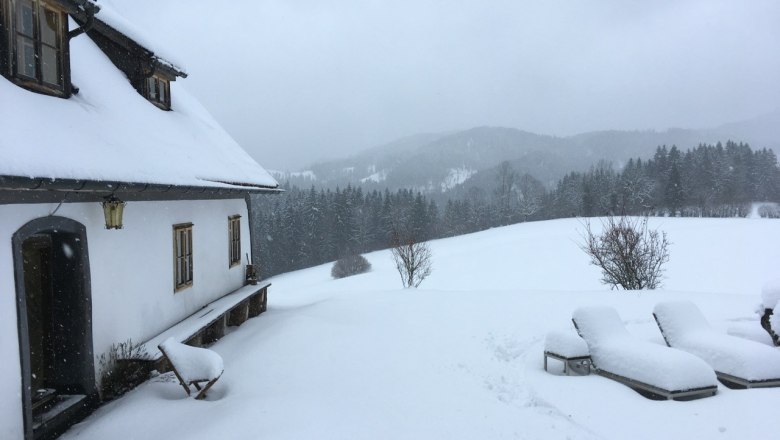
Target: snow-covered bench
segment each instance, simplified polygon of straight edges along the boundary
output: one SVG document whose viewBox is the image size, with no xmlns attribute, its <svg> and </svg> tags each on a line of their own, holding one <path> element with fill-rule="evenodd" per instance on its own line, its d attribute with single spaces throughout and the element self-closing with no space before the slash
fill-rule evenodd
<svg viewBox="0 0 780 440">
<path fill-rule="evenodd" d="M 780 352 L 774 348 L 760 343 L 717 332 L 709 324 L 696 305 L 688 301 L 658 303 L 654 310 L 654 316 L 668 346 L 683 350 L 701 358 L 713 368 L 721 382 L 730 386 L 747 388 L 780 386 Z"/>
<path fill-rule="evenodd" d="M 154 363 L 154 368 L 165 372 L 165 363 L 161 362 L 162 354 L 158 346 L 170 338 L 176 341 L 195 346 L 207 345 L 214 342 L 224 335 L 226 326 L 236 326 L 241 324 L 249 318 L 256 316 L 265 311 L 267 306 L 267 291 L 270 283 L 244 286 L 230 293 L 207 305 L 190 316 L 140 345 L 129 353 L 131 357 L 124 360 L 148 362 Z"/>
<path fill-rule="evenodd" d="M 176 341 L 172 338 L 168 338 L 158 347 L 163 357 L 167 358 L 175 375 L 189 397 L 191 393 L 190 386 L 194 386 L 199 392 L 195 398 L 199 400 L 205 398 L 207 392 L 221 376 L 224 370 L 223 360 L 220 355 L 209 349 L 193 347 Z M 202 383 L 206 384 L 201 388 Z"/>
<path fill-rule="evenodd" d="M 615 380 L 626 385 L 647 396 L 679 400 L 685 400 L 711 396 L 717 392 L 717 380 L 713 369 L 702 360 L 688 353 L 638 339 L 629 334 L 615 310 L 608 307 L 588 307 L 575 310 L 572 319 L 578 332 L 588 345 L 595 373 Z"/>
<path fill-rule="evenodd" d="M 584 340 L 575 334 L 568 332 L 553 331 L 547 334 L 545 339 L 544 354 L 544 370 L 548 371 L 548 358 L 556 359 L 562 362 L 564 367 L 563 372 L 566 375 L 586 375 L 590 373 L 590 365 L 591 361 L 588 347 Z"/>
</svg>

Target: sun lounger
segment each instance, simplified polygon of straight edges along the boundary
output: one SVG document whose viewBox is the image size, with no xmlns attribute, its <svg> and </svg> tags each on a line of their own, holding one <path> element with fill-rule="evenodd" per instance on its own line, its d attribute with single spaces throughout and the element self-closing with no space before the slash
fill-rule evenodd
<svg viewBox="0 0 780 440">
<path fill-rule="evenodd" d="M 668 346 L 683 350 L 699 357 L 709 364 L 715 371 L 720 381 L 729 386 L 744 388 L 780 386 L 780 353 L 776 349 L 760 343 L 740 338 L 715 331 L 706 320 L 696 305 L 687 301 L 659 303 L 654 310 L 654 316 Z"/>
<path fill-rule="evenodd" d="M 170 362 L 173 371 L 187 395 L 191 395 L 190 386 L 194 386 L 199 392 L 195 398 L 199 400 L 205 398 L 207 392 L 221 376 L 224 370 L 222 357 L 212 350 L 188 346 L 179 342 L 172 338 L 169 338 L 162 343 L 158 347 L 163 356 Z M 201 387 L 204 382 L 205 386 Z"/>
<path fill-rule="evenodd" d="M 700 359 L 687 353 L 638 339 L 628 333 L 615 310 L 607 307 L 588 307 L 575 310 L 572 319 L 578 332 L 588 345 L 595 373 L 615 380 L 626 385 L 648 397 L 681 400 L 688 400 L 715 395 L 717 391 L 717 381 L 713 369 Z"/>
</svg>

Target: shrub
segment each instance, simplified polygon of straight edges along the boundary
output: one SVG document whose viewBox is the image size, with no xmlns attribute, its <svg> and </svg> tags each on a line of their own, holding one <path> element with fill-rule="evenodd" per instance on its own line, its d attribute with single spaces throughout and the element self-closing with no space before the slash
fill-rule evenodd
<svg viewBox="0 0 780 440">
<path fill-rule="evenodd" d="M 391 251 L 397 269 L 401 277 L 404 288 L 418 287 L 421 283 L 432 271 L 432 254 L 430 248 L 426 242 L 418 242 L 413 239 L 400 240 L 396 237 L 394 240 L 394 245 Z"/>
<path fill-rule="evenodd" d="M 332 268 L 331 273 L 332 277 L 337 279 L 346 277 L 367 272 L 371 269 L 371 264 L 361 255 L 357 254 L 342 258 L 335 262 Z"/>
<path fill-rule="evenodd" d="M 592 230 L 589 222 L 585 222 L 586 230 L 583 236 L 584 242 L 579 246 L 591 257 L 591 263 L 602 269 L 602 282 L 614 288 L 620 287 L 626 290 L 654 289 L 660 286 L 663 273 L 663 266 L 669 259 L 668 247 L 669 243 L 665 232 L 647 229 L 647 218 L 639 219 L 622 216 L 617 219 L 609 216 L 606 221 L 602 221 L 603 230 L 601 235 L 596 235 Z"/>
<path fill-rule="evenodd" d="M 101 399 L 105 401 L 113 399 L 120 396 L 144 381 L 149 377 L 149 370 L 148 366 L 150 357 L 141 346 L 134 344 L 131 339 L 121 343 L 113 344 L 107 353 L 103 353 L 99 358 L 100 369 L 101 373 L 99 387 Z"/>
</svg>

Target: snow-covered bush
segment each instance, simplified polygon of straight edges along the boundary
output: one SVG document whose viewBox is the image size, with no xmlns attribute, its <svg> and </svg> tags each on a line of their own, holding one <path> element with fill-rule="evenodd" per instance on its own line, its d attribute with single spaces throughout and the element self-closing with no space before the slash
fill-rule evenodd
<svg viewBox="0 0 780 440">
<path fill-rule="evenodd" d="M 134 344 L 131 339 L 124 342 L 113 344 L 107 352 L 102 354 L 98 359 L 101 373 L 98 389 L 102 401 L 110 400 L 120 396 L 144 381 L 149 377 L 148 361 L 150 358 L 142 346 Z"/>
<path fill-rule="evenodd" d="M 663 274 L 663 266 L 669 259 L 668 247 L 669 243 L 665 232 L 656 230 L 648 230 L 646 217 L 641 219 L 622 216 L 617 218 L 609 216 L 602 224 L 602 233 L 598 235 L 594 233 L 589 222 L 585 222 L 584 242 L 579 246 L 591 257 L 591 263 L 602 269 L 602 282 L 614 288 L 618 287 L 627 290 L 654 289 L 660 287 Z"/>
<path fill-rule="evenodd" d="M 432 254 L 430 248 L 426 242 L 418 242 L 413 239 L 407 239 L 401 240 L 396 237 L 393 248 L 391 250 L 393 258 L 405 288 L 414 287 L 418 287 L 423 280 L 432 272 Z"/>
<path fill-rule="evenodd" d="M 337 279 L 346 277 L 367 272 L 371 269 L 371 264 L 362 255 L 359 254 L 353 255 L 340 259 L 334 263 L 331 272 L 332 277 Z"/>
</svg>

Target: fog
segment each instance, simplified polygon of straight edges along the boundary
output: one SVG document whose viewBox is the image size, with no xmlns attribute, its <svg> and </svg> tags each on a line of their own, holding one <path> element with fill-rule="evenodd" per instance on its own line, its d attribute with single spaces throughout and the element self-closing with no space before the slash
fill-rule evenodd
<svg viewBox="0 0 780 440">
<path fill-rule="evenodd" d="M 242 0 L 223 2 L 184 0 L 111 0 L 117 8 L 183 61 L 190 76 L 177 82 L 195 94 L 242 146 L 267 168 L 297 169 L 320 159 L 342 156 L 414 133 L 444 131 L 485 125 L 514 127 L 543 134 L 566 135 L 601 129 L 664 129 L 670 127 L 702 128 L 745 119 L 776 109 L 780 100 L 780 57 L 776 56 L 780 35 L 780 2 L 769 0 L 663 0 L 657 1 L 609 0 L 498 1 Z"/>
</svg>

